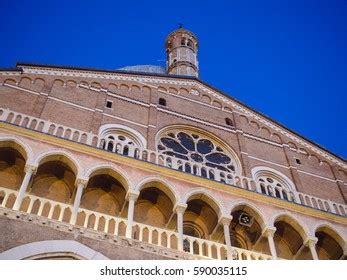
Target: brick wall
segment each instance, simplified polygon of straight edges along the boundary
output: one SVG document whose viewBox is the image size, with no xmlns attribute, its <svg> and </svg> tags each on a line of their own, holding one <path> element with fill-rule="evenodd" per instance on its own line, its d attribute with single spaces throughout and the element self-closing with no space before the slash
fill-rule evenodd
<svg viewBox="0 0 347 280">
<path fill-rule="evenodd" d="M 268 166 L 281 172 L 287 176 L 296 184 L 299 191 L 303 191 L 309 194 L 342 202 L 346 200 L 346 184 L 336 182 L 336 178 L 344 181 L 346 176 L 340 176 L 340 168 L 334 163 L 318 155 L 269 127 L 239 111 L 233 112 L 229 105 L 209 94 L 189 85 L 185 86 L 161 83 L 153 81 L 149 84 L 127 81 L 112 80 L 105 78 L 76 78 L 60 76 L 30 74 L 12 75 L 0 75 L 0 107 L 8 108 L 12 110 L 45 119 L 88 132 L 98 133 L 99 127 L 103 124 L 112 123 L 126 125 L 140 132 L 148 140 L 148 149 L 155 149 L 155 136 L 159 130 L 167 126 L 179 124 L 193 126 L 209 132 L 217 136 L 234 150 L 242 162 L 244 176 L 250 176 L 252 168 L 258 166 Z M 160 97 L 166 99 L 167 104 L 166 108 L 157 104 Z M 226 116 L 234 121 L 234 127 L 227 126 L 225 122 Z M 112 109 L 105 108 L 106 100 L 113 101 Z M 197 90 L 197 95 L 189 94 L 193 90 Z M 295 158 L 300 160 L 301 164 L 296 163 Z M 290 145 L 283 148 L 283 144 Z M 342 174 L 347 171 L 343 169 Z"/>
</svg>

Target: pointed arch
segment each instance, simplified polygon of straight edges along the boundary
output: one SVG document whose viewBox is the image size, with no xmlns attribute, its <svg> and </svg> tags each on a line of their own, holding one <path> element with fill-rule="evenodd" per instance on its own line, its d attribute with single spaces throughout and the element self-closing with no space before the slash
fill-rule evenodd
<svg viewBox="0 0 347 280">
<path fill-rule="evenodd" d="M 241 248 L 249 250 L 263 250 L 261 242 L 263 234 L 264 229 L 267 227 L 265 217 L 261 210 L 257 206 L 251 202 L 247 200 L 243 199 L 238 199 L 232 203 L 229 212 L 232 217 L 231 222 L 229 226 L 229 233 L 231 241 L 232 246 Z M 246 225 L 243 217 L 247 216 L 250 218 L 249 223 Z"/>
<path fill-rule="evenodd" d="M 83 173 L 83 170 L 78 161 L 72 154 L 62 149 L 53 149 L 55 150 L 51 150 L 44 152 L 37 157 L 35 161 L 35 166 L 39 166 L 46 162 L 51 161 L 60 161 L 68 165 L 75 174 L 76 178 L 81 177 Z"/>
<path fill-rule="evenodd" d="M 106 163 L 101 163 L 103 164 L 99 164 L 92 167 L 85 173 L 85 177 L 89 179 L 93 176 L 102 174 L 109 175 L 114 178 L 121 183 L 125 190 L 132 189 L 133 185 L 128 174 L 122 169 L 119 167 L 112 164 Z"/>
<path fill-rule="evenodd" d="M 180 198 L 177 194 L 174 187 L 166 180 L 158 176 L 150 176 L 148 177 L 147 177 L 141 181 L 136 185 L 135 190 L 140 192 L 141 191 L 147 188 L 151 187 L 155 187 L 164 192 L 170 199 L 174 206 L 177 202 L 181 201 L 180 200 Z"/>
<path fill-rule="evenodd" d="M 114 165 L 105 163 L 103 164 L 99 164 L 89 169 L 85 177 L 89 179 L 87 185 L 83 193 L 81 199 L 81 207 L 89 210 L 102 213 L 113 216 L 117 216 L 121 215 L 122 207 L 125 202 L 126 193 L 129 187 L 128 177 L 124 171 Z"/>
<path fill-rule="evenodd" d="M 25 175 L 25 166 L 29 164 L 28 156 L 28 152 L 26 149 L 25 144 L 20 142 L 20 139 L 10 138 L 3 138 L 0 142 L 0 177 L 1 175 L 0 187 L 16 190 L 20 188 L 22 182 Z"/>
<path fill-rule="evenodd" d="M 174 207 L 177 201 L 178 201 L 173 186 L 165 180 L 157 176 L 151 176 L 138 183 L 135 190 L 139 192 L 139 196 L 135 204 L 134 216 L 134 220 L 141 223 L 147 224 L 158 227 L 166 228 L 171 221 Z"/>
<path fill-rule="evenodd" d="M 304 242 L 309 236 L 309 231 L 307 227 L 301 222 L 298 221 L 298 219 L 288 212 L 279 212 L 281 213 L 277 213 L 270 219 L 269 226 L 271 227 L 275 227 L 275 223 L 281 221 L 286 223 L 293 227 L 299 234 L 303 240 Z"/>
<path fill-rule="evenodd" d="M 34 161 L 33 154 L 33 152 L 30 146 L 17 137 L 13 136 L 1 136 L 0 139 L 0 147 L 3 147 L 12 148 L 18 151 L 23 157 L 26 161 L 26 163 L 31 163 L 31 165 Z"/>
<path fill-rule="evenodd" d="M 333 226 L 326 223 L 320 223 L 316 225 L 313 231 L 313 235 L 315 235 L 318 231 L 322 231 L 331 236 L 341 247 L 341 248 L 345 248 L 346 244 L 347 246 L 347 242 L 342 236 L 344 235 L 335 228 Z"/>
<path fill-rule="evenodd" d="M 252 202 L 248 200 L 240 199 L 235 201 L 234 201 L 229 208 L 228 211 L 229 214 L 233 212 L 239 208 L 243 206 L 247 207 L 250 211 L 250 215 L 251 214 L 256 217 L 256 218 L 260 225 L 262 229 L 266 228 L 267 224 L 267 221 L 263 212 Z"/>
<path fill-rule="evenodd" d="M 182 203 L 186 204 L 191 200 L 196 199 L 200 199 L 209 205 L 215 212 L 219 217 L 224 216 L 226 216 L 230 213 L 226 213 L 224 205 L 220 201 L 216 199 L 214 195 L 213 195 L 208 191 L 202 188 L 197 188 L 192 190 L 191 190 L 184 195 L 183 198 Z"/>
</svg>

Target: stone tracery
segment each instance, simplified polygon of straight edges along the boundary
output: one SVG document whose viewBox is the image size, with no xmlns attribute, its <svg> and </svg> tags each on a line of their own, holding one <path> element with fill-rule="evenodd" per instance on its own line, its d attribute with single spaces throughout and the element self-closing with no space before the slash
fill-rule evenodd
<svg viewBox="0 0 347 280">
<path fill-rule="evenodd" d="M 213 140 L 194 132 L 184 131 L 170 131 L 161 135 L 157 148 L 162 154 L 197 163 L 213 168 L 228 172 L 235 172 L 235 161 L 225 148 L 218 144 Z"/>
</svg>

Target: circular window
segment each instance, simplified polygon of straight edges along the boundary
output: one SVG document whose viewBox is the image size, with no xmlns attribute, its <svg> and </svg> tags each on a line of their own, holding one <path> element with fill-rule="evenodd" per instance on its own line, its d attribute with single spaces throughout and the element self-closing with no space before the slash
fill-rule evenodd
<svg viewBox="0 0 347 280">
<path fill-rule="evenodd" d="M 231 172 L 235 171 L 235 166 L 233 161 L 231 157 L 226 154 L 223 148 L 217 145 L 210 140 L 202 137 L 196 134 L 192 134 L 184 132 L 175 132 L 177 133 L 170 132 L 160 138 L 157 149 L 164 154 L 175 157 L 181 159 L 198 163 L 205 165 L 212 168 L 217 168 L 222 171 Z"/>
</svg>

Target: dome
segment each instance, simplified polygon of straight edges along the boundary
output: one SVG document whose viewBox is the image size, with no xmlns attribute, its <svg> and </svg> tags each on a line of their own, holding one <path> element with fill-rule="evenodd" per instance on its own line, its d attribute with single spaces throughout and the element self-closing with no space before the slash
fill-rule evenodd
<svg viewBox="0 0 347 280">
<path fill-rule="evenodd" d="M 188 34 L 193 37 L 196 41 L 197 42 L 198 42 L 197 37 L 193 32 L 188 30 L 181 27 L 171 32 L 167 37 L 165 41 L 166 42 L 167 42 L 169 38 L 173 36 L 174 34 L 179 33 L 184 33 Z"/>
<path fill-rule="evenodd" d="M 147 73 L 162 74 L 166 74 L 166 70 L 165 67 L 161 66 L 153 65 L 136 65 L 134 66 L 127 66 L 117 69 L 118 70 L 129 72 L 136 72 Z"/>
</svg>

